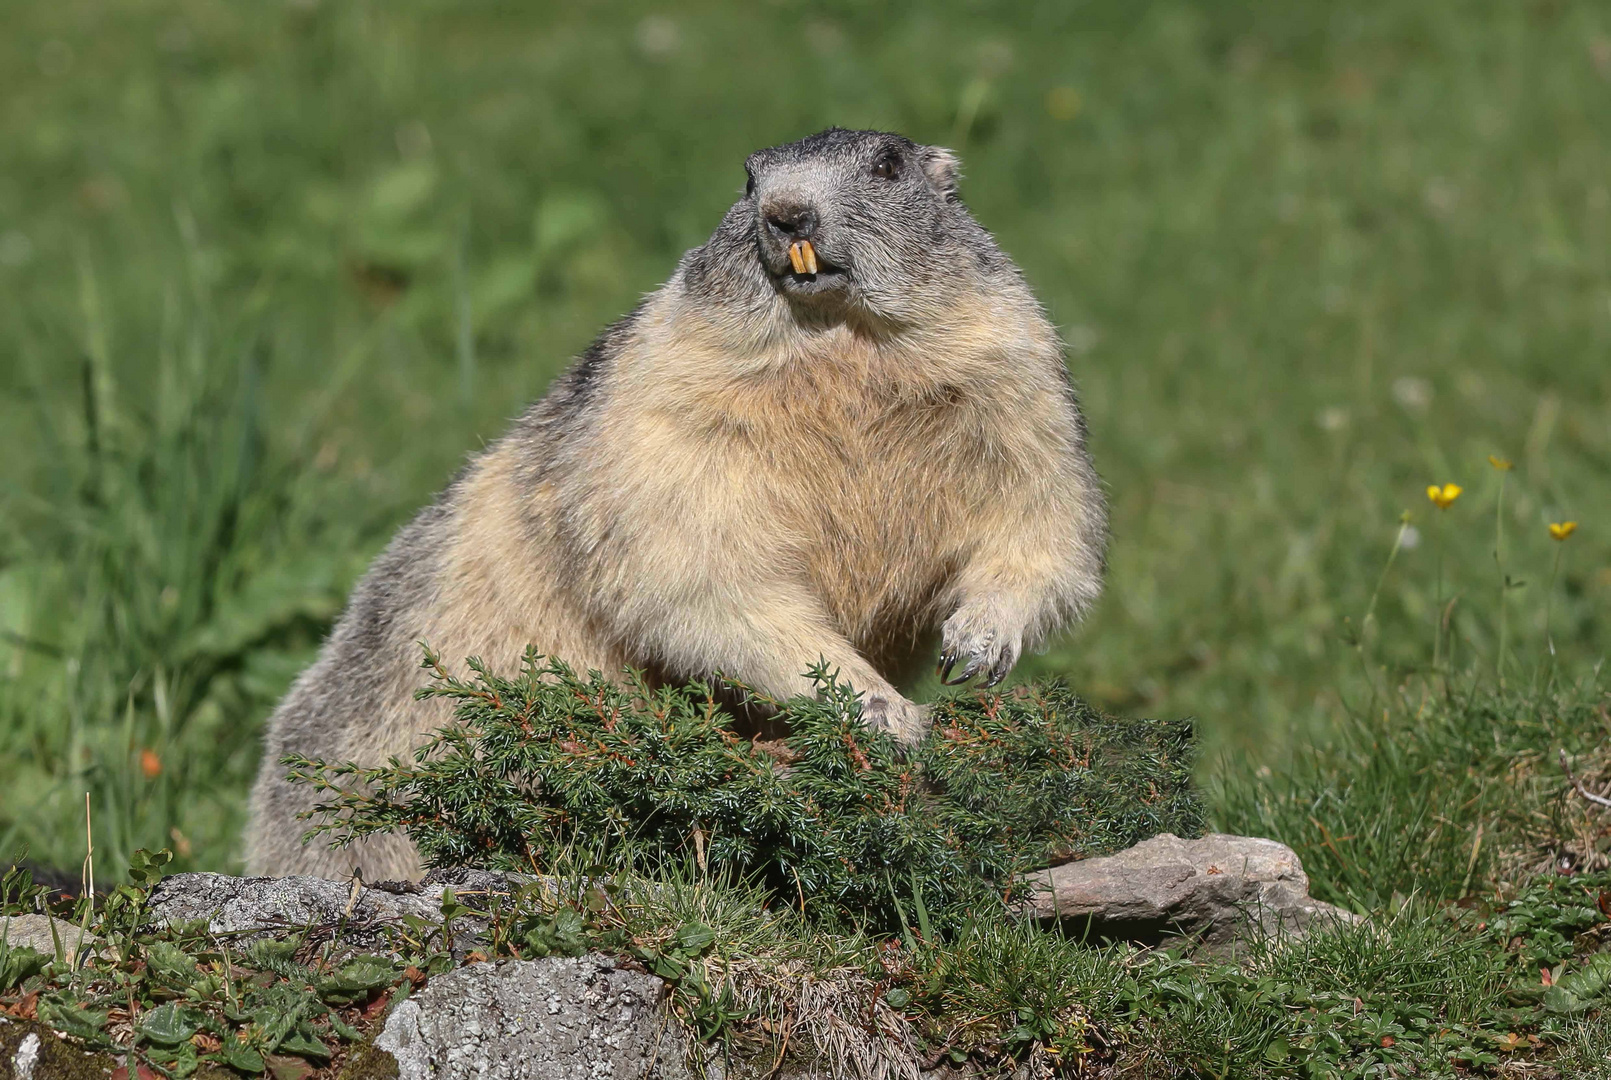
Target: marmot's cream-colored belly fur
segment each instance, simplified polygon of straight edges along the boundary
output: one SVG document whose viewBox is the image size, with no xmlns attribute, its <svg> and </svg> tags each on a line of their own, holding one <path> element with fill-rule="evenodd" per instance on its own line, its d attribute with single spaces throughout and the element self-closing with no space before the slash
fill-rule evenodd
<svg viewBox="0 0 1611 1080">
<path fill-rule="evenodd" d="M 831 131 L 750 157 L 748 189 L 705 245 L 687 254 L 668 283 L 602 336 L 569 372 L 397 537 L 362 580 L 316 663 L 299 678 L 270 720 L 247 836 L 247 872 L 384 879 L 419 875 L 417 855 L 404 837 L 372 837 L 343 850 L 301 841 L 314 792 L 284 780 L 283 754 L 376 765 L 408 754 L 451 718 L 440 700 L 417 701 L 422 640 L 457 666 L 469 655 L 513 671 L 527 647 L 615 678 L 628 666 L 673 681 L 722 673 L 779 698 L 813 690 L 806 670 L 823 659 L 862 694 L 864 718 L 909 743 L 922 737 L 926 713 L 893 685 L 917 664 L 937 662 L 952 680 L 1000 681 L 1024 651 L 1083 613 L 1099 594 L 1105 537 L 1105 508 L 1057 336 L 1019 273 L 958 199 L 954 157 L 886 133 Z"/>
</svg>

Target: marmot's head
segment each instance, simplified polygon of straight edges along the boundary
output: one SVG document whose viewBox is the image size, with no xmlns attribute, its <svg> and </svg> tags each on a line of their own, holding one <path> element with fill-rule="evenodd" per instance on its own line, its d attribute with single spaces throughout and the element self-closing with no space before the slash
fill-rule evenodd
<svg viewBox="0 0 1611 1080">
<path fill-rule="evenodd" d="M 736 276 L 799 311 L 819 316 L 860 311 L 879 319 L 900 322 L 922 318 L 985 274 L 1009 264 L 963 206 L 957 193 L 958 161 L 949 150 L 917 144 L 902 136 L 883 132 L 830 129 L 799 141 L 753 153 L 745 162 L 747 181 L 744 197 L 732 207 L 703 253 L 729 282 Z"/>
</svg>

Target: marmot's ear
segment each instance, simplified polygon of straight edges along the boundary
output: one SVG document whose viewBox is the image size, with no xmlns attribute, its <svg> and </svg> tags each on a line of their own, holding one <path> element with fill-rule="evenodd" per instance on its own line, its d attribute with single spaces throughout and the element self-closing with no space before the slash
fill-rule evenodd
<svg viewBox="0 0 1611 1080">
<path fill-rule="evenodd" d="M 957 194 L 960 165 L 958 158 L 950 150 L 940 147 L 924 147 L 923 166 L 928 183 L 943 198 L 954 198 Z"/>
</svg>

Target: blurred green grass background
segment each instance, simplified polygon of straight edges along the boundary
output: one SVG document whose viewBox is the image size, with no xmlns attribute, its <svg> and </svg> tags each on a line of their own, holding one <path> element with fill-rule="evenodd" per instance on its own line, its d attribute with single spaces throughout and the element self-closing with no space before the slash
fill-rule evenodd
<svg viewBox="0 0 1611 1080">
<path fill-rule="evenodd" d="M 830 125 L 887 127 L 961 152 L 967 202 L 1020 263 L 1064 332 L 1115 513 L 1109 594 L 1088 625 L 1022 670 L 1066 675 L 1081 692 L 1116 711 L 1199 717 L 1220 772 L 1239 775 L 1335 729 L 1366 691 L 1354 634 L 1407 509 L 1415 532 L 1383 582 L 1367 657 L 1396 674 L 1431 656 L 1436 561 L 1429 482 L 1467 486 L 1441 523 L 1456 668 L 1495 666 L 1500 586 L 1493 555 L 1498 455 L 1514 460 L 1503 515 L 1517 679 L 1545 656 L 1546 611 L 1561 671 L 1581 677 L 1607 653 L 1611 547 L 1611 9 L 1575 2 L 1237 3 L 633 4 L 5 1 L 0 55 L 0 846 L 67 866 L 83 858 L 83 792 L 93 792 L 97 848 L 115 868 L 134 847 L 177 847 L 182 867 L 232 868 L 262 718 L 316 645 L 369 555 L 606 324 L 664 278 L 742 190 L 744 154 Z M 1582 522 L 1558 550 L 1544 523 Z M 1564 555 L 1552 605 L 1543 597 L 1556 553 Z"/>
</svg>

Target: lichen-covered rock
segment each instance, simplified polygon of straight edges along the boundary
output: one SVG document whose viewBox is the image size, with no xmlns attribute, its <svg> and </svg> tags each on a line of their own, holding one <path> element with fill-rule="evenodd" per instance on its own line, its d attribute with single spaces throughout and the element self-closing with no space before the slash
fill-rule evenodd
<svg viewBox="0 0 1611 1080">
<path fill-rule="evenodd" d="M 482 1076 L 508 1080 L 613 1077 L 678 1080 L 701 1073 L 689 1066 L 691 1053 L 707 1077 L 819 1080 L 828 1074 L 797 1032 L 789 1060 L 726 1060 L 688 1042 L 682 1026 L 666 1006 L 663 980 L 599 955 L 474 963 L 432 977 L 424 988 L 396 1006 L 380 1033 L 347 1061 L 344 1080 L 446 1080 Z M 1194 933 L 1212 947 L 1227 947 L 1249 932 L 1300 933 L 1319 923 L 1354 920 L 1354 916 L 1311 898 L 1300 862 L 1290 848 L 1270 840 L 1217 834 L 1192 841 L 1166 833 L 1112 856 L 1071 863 L 1032 875 L 1028 915 L 1091 921 L 1097 934 L 1147 941 L 1175 933 Z M 411 916 L 439 924 L 443 891 L 452 887 L 470 908 L 490 908 L 492 899 L 536 879 L 466 870 L 430 874 L 424 882 L 366 886 L 306 877 L 241 879 L 211 874 L 176 875 L 161 882 L 152 895 L 152 919 L 171 922 L 205 921 L 214 933 L 308 934 L 335 944 L 338 951 L 386 951 L 389 929 Z M 882 1058 L 884 1075 L 906 1080 L 968 1071 L 924 1073 L 915 1049 L 909 1059 Z M 455 955 L 462 961 L 486 926 L 474 917 L 460 917 L 453 936 Z M 5 1080 L 9 1059 L 0 1062 L 0 1080 Z"/>
<path fill-rule="evenodd" d="M 305 931 L 316 936 L 338 937 L 343 948 L 358 951 L 383 951 L 386 947 L 386 929 L 402 925 L 405 915 L 440 923 L 442 894 L 450 887 L 472 908 L 490 894 L 507 894 L 523 878 L 464 869 L 429 875 L 422 883 L 370 886 L 303 876 L 280 878 L 240 878 L 208 873 L 179 874 L 163 879 L 152 893 L 150 919 L 156 923 L 182 923 L 204 920 L 213 933 L 276 936 Z M 465 920 L 461 943 L 469 947 L 485 922 L 472 918 Z"/>
<path fill-rule="evenodd" d="M 1175 933 L 1193 934 L 1210 947 L 1226 947 L 1249 933 L 1304 934 L 1311 926 L 1356 921 L 1357 916 L 1308 896 L 1308 879 L 1296 854 L 1285 845 L 1266 839 L 1214 833 L 1188 841 L 1167 832 L 1116 854 L 1066 864 L 1028 876 L 1033 893 L 1023 910 L 1036 917 L 1089 921 L 1095 933 L 1135 940 L 1153 940 Z"/>
<path fill-rule="evenodd" d="M 675 1080 L 695 1075 L 685 1063 L 688 1048 L 681 1031 L 660 1006 L 665 984 L 654 976 L 621 968 L 606 956 L 590 956 L 475 963 L 432 979 L 426 989 L 401 1003 L 392 1013 L 374 1046 L 394 1056 L 400 1080 L 453 1080 L 486 1077 L 502 1080 L 563 1080 L 623 1077 Z"/>
</svg>

